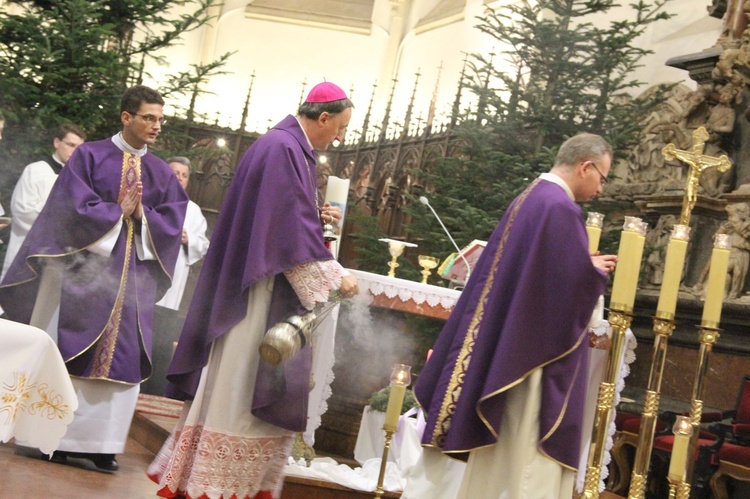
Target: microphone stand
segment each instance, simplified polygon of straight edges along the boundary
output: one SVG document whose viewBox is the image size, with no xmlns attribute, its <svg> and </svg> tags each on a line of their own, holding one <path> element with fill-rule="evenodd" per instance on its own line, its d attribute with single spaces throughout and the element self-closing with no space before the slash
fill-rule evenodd
<svg viewBox="0 0 750 499">
<path fill-rule="evenodd" d="M 462 253 L 457 244 L 442 221 L 425 196 L 420 196 L 419 201 L 430 209 L 433 214 L 440 224 L 445 233 L 453 245 L 457 252 L 457 254 L 463 261 L 467 268 L 466 279 L 464 286 L 465 286 L 469 279 L 471 273 L 471 269 L 469 263 Z"/>
</svg>

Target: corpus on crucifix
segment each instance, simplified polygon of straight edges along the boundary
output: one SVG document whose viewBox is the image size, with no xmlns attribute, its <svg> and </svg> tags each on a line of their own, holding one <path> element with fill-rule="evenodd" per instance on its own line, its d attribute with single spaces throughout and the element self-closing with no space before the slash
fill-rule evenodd
<svg viewBox="0 0 750 499">
<path fill-rule="evenodd" d="M 689 169 L 685 195 L 682 208 L 680 220 L 680 225 L 688 225 L 691 213 L 697 200 L 698 189 L 700 177 L 703 172 L 714 167 L 724 174 L 732 165 L 731 160 L 725 155 L 716 157 L 703 154 L 706 140 L 710 137 L 704 126 L 693 131 L 693 148 L 688 151 L 678 149 L 673 143 L 667 144 L 661 151 L 666 160 L 677 159 L 683 163 L 689 165 Z"/>
</svg>

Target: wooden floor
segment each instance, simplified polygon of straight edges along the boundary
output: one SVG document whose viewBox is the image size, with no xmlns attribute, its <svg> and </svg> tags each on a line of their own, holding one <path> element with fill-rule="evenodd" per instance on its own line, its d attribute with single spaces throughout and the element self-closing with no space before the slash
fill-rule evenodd
<svg viewBox="0 0 750 499">
<path fill-rule="evenodd" d="M 0 499 L 71 499 L 127 499 L 156 498 L 158 486 L 147 478 L 145 471 L 174 424 L 173 408 L 160 406 L 156 408 L 140 407 L 144 412 L 136 412 L 125 453 L 117 456 L 120 468 L 116 473 L 103 472 L 95 468 L 90 461 L 82 459 L 68 459 L 68 463 L 64 465 L 43 461 L 39 451 L 10 444 L 0 444 Z M 332 483 L 294 477 L 287 477 L 281 499 L 365 499 L 373 494 L 353 491 Z M 600 495 L 600 499 L 617 499 L 621 496 L 605 492 Z M 397 499 L 398 494 L 385 492 L 384 498 Z"/>
<path fill-rule="evenodd" d="M 45 498 L 52 499 L 128 499 L 155 498 L 158 486 L 146 477 L 145 470 L 153 458 L 153 454 L 131 438 L 128 441 L 125 454 L 118 456 L 120 468 L 117 473 L 109 473 L 96 470 L 91 463 L 85 460 L 70 459 L 68 464 L 63 465 L 42 461 L 39 457 L 39 451 L 8 444 L 0 444 L 0 467 L 3 476 L 0 488 L 0 498 L 29 499 Z M 311 488 L 306 488 L 307 492 L 300 496 L 295 493 L 301 485 L 297 483 L 288 483 L 285 487 L 286 493 L 311 499 L 321 499 L 331 497 L 347 497 L 332 495 L 334 491 L 320 489 L 314 496 L 310 495 Z M 621 497 L 605 491 L 600 495 L 600 499 L 617 499 Z M 350 498 L 367 497 L 370 495 L 349 492 Z M 386 497 L 395 497 L 388 493 Z"/>
<path fill-rule="evenodd" d="M 63 465 L 40 460 L 40 451 L 8 444 L 0 444 L 0 468 L 2 472 L 2 482 L 0 486 L 0 498 L 37 499 L 37 498 L 66 499 L 72 498 L 81 499 L 128 499 L 155 498 L 158 486 L 147 478 L 145 470 L 153 458 L 153 454 L 132 439 L 128 439 L 126 453 L 117 457 L 120 468 L 116 473 L 103 472 L 96 469 L 90 461 L 79 459 L 69 459 L 68 464 Z"/>
<path fill-rule="evenodd" d="M 169 407 L 157 407 L 154 413 L 143 413 L 136 411 L 124 454 L 117 456 L 120 469 L 114 473 L 98 471 L 89 460 L 68 458 L 68 464 L 62 465 L 42 460 L 39 450 L 17 446 L 13 444 L 0 444 L 0 499 L 126 499 L 155 498 L 159 486 L 147 478 L 145 471 L 173 426 L 176 418 Z M 374 494 L 355 491 L 330 482 L 298 477 L 286 477 L 281 499 L 367 499 Z M 397 499 L 400 495 L 386 492 L 383 499 Z"/>
</svg>

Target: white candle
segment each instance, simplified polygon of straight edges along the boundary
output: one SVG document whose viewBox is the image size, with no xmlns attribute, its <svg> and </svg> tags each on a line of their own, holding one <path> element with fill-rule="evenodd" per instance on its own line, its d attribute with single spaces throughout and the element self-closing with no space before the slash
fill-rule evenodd
<svg viewBox="0 0 750 499">
<path fill-rule="evenodd" d="M 592 254 L 597 253 L 600 240 L 601 232 L 602 232 L 601 228 L 587 225 L 586 229 L 588 237 L 588 243 L 589 253 Z"/>
<path fill-rule="evenodd" d="M 712 252 L 709 274 L 705 290 L 705 299 L 702 320 L 702 325 L 713 327 L 718 327 L 721 315 L 729 257 L 729 243 L 727 234 L 717 234 L 715 237 L 715 243 Z"/>
<path fill-rule="evenodd" d="M 689 227 L 682 225 L 676 225 L 674 229 L 668 245 L 665 263 L 665 269 L 657 307 L 658 316 L 670 318 L 674 317 L 679 288 L 687 249 L 689 233 Z"/>
<path fill-rule="evenodd" d="M 618 251 L 618 261 L 614 278 L 610 303 L 631 311 L 635 298 L 645 238 L 641 233 L 642 229 L 642 221 L 635 217 L 625 217 L 625 221 Z"/>
<path fill-rule="evenodd" d="M 596 212 L 589 212 L 587 217 L 586 228 L 589 244 L 589 253 L 592 254 L 597 253 L 600 240 L 602 229 L 604 215 Z"/>
<path fill-rule="evenodd" d="M 335 234 L 342 236 L 341 229 L 343 231 L 350 180 L 330 175 L 328 178 L 324 202 L 328 202 L 333 206 L 338 206 L 341 210 L 341 217 L 335 227 L 339 228 L 339 230 L 334 230 Z M 331 250 L 335 258 L 338 258 L 340 244 L 340 240 L 338 239 L 332 242 Z"/>
<path fill-rule="evenodd" d="M 393 384 L 390 388 L 390 392 L 383 429 L 387 431 L 395 431 L 397 427 L 403 404 L 406 389 L 406 385 Z"/>
<path fill-rule="evenodd" d="M 348 179 L 343 179 L 333 176 L 329 176 L 326 189 L 325 201 L 342 207 L 342 219 L 343 217 L 343 212 L 347 202 L 350 180 Z"/>
</svg>

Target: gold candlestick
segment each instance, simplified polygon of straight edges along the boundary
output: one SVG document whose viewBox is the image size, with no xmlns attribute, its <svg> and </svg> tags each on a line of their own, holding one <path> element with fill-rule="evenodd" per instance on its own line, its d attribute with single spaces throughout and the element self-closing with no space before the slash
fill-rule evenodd
<svg viewBox="0 0 750 499">
<path fill-rule="evenodd" d="M 665 264 L 665 272 L 653 327 L 655 338 L 653 349 L 651 366 L 641 419 L 636 453 L 629 491 L 628 499 L 644 499 L 646 483 L 659 407 L 660 390 L 667 351 L 668 341 L 674 330 L 674 314 L 690 230 L 689 226 L 675 224 L 669 244 Z"/>
<path fill-rule="evenodd" d="M 420 271 L 423 277 L 421 283 L 426 284 L 429 277 L 431 273 L 431 270 L 437 267 L 439 263 L 439 259 L 435 257 L 424 255 L 418 255 L 418 263 L 424 270 Z"/>
<path fill-rule="evenodd" d="M 383 429 L 386 433 L 385 438 L 385 443 L 376 490 L 375 498 L 381 498 L 384 492 L 383 484 L 391 440 L 397 428 L 406 389 L 411 381 L 410 366 L 402 364 L 396 364 L 393 368 L 390 379 L 390 392 Z"/>
<path fill-rule="evenodd" d="M 625 344 L 625 336 L 632 320 L 632 314 L 645 237 L 646 225 L 637 217 L 625 217 L 618 256 L 618 264 L 616 268 L 610 305 L 609 321 L 611 326 L 612 336 L 603 380 L 600 384 L 591 442 L 587 463 L 582 499 L 599 498 L 599 486 L 609 424 L 612 417 L 616 381 L 619 374 L 620 362 Z"/>
<path fill-rule="evenodd" d="M 724 287 L 727 271 L 730 243 L 728 234 L 716 234 L 715 238 L 706 290 L 706 297 L 700 329 L 699 338 L 700 342 L 698 364 L 692 392 L 690 418 L 693 432 L 690 438 L 687 454 L 685 458 L 685 479 L 677 485 L 678 490 L 690 490 L 695 461 L 694 457 L 697 451 L 701 417 L 702 413 L 705 376 L 708 368 L 708 360 L 713 347 L 720 335 L 719 325 L 724 293 Z"/>
<path fill-rule="evenodd" d="M 377 499 L 383 497 L 384 491 L 383 483 L 385 474 L 390 445 L 395 431 L 385 430 L 385 442 L 384 447 L 379 474 L 377 486 L 374 497 Z"/>
</svg>

